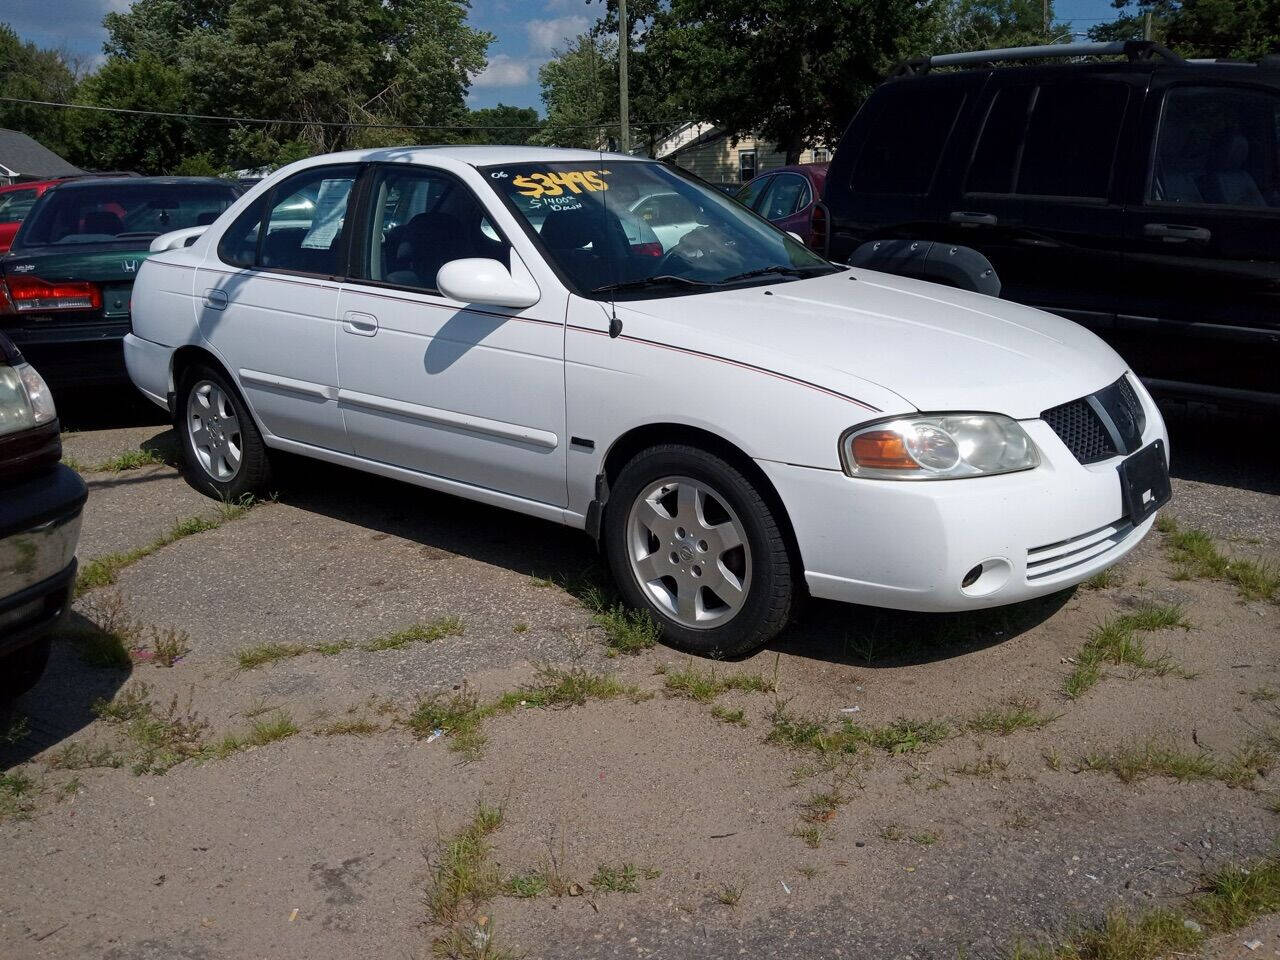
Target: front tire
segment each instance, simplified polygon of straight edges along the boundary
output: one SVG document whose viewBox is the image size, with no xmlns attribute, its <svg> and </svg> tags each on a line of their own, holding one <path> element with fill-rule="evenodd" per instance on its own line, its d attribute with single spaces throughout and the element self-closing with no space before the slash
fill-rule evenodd
<svg viewBox="0 0 1280 960">
<path fill-rule="evenodd" d="M 254 421 L 238 391 L 222 371 L 206 365 L 196 365 L 184 371 L 177 391 L 175 425 L 182 448 L 188 481 L 201 492 L 225 502 L 237 502 L 248 496 L 260 496 L 267 492 L 271 474 L 268 452 Z"/>
<path fill-rule="evenodd" d="M 605 551 L 616 583 L 630 605 L 651 612 L 671 645 L 705 656 L 737 656 L 764 645 L 781 631 L 790 617 L 794 592 L 792 562 L 776 515 L 755 484 L 732 463 L 697 447 L 669 443 L 642 451 L 623 468 L 611 490 L 603 525 Z"/>
</svg>

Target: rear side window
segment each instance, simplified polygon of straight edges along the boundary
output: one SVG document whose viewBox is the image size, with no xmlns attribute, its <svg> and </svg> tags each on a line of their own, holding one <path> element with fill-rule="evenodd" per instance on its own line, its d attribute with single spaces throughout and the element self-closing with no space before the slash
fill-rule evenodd
<svg viewBox="0 0 1280 960">
<path fill-rule="evenodd" d="M 34 204 L 40 193 L 35 189 L 11 190 L 0 195 L 0 222 L 14 222 L 21 221 Z"/>
<path fill-rule="evenodd" d="M 355 166 L 317 168 L 301 172 L 271 190 L 266 204 L 260 203 L 241 214 L 225 232 L 218 245 L 219 258 L 231 265 L 337 277 L 342 271 L 341 254 L 349 200 L 358 172 Z"/>
<path fill-rule="evenodd" d="M 772 180 L 768 177 L 757 177 L 739 189 L 734 198 L 744 205 L 753 209 L 765 186 Z"/>
<path fill-rule="evenodd" d="M 760 214 L 771 221 L 786 218 L 807 204 L 809 199 L 808 183 L 803 177 L 789 174 L 779 174 L 775 179 L 760 208 Z"/>
<path fill-rule="evenodd" d="M 15 241 L 15 246 L 70 245 L 90 243 L 135 242 L 184 228 L 211 224 L 240 194 L 232 184 L 165 182 L 121 178 L 97 183 L 56 187 L 48 191 L 41 202 L 26 219 Z"/>
<path fill-rule="evenodd" d="M 879 110 L 854 166 L 851 185 L 855 193 L 923 195 L 928 193 L 965 96 L 964 90 L 925 84 L 882 87 Z"/>
<path fill-rule="evenodd" d="M 1238 87 L 1211 87 L 1179 86 L 1168 91 L 1163 107 L 1148 197 L 1153 202 L 1280 209 L 1280 97 L 1268 91 Z"/>
<path fill-rule="evenodd" d="M 990 106 L 966 180 L 966 192 L 1105 200 L 1109 195 L 1114 163 L 1129 93 L 1127 85 L 1106 81 L 1090 81 L 1058 84 L 1011 86 L 1000 90 Z"/>
</svg>

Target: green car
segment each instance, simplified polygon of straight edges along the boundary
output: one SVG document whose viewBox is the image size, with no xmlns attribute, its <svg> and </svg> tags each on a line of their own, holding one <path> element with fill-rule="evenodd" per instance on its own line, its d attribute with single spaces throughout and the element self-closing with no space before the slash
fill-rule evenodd
<svg viewBox="0 0 1280 960">
<path fill-rule="evenodd" d="M 214 178 L 90 178 L 63 182 L 42 195 L 20 226 L 9 253 L 0 262 L 0 328 L 56 389 L 127 383 L 121 343 L 130 326 L 130 299 L 133 282 L 154 238 L 171 231 L 212 223 L 242 192 L 238 184 Z"/>
</svg>

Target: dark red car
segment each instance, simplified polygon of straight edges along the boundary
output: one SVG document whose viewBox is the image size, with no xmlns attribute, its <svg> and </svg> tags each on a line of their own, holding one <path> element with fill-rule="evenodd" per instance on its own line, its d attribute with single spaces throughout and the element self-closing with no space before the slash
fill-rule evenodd
<svg viewBox="0 0 1280 960">
<path fill-rule="evenodd" d="M 809 163 L 772 169 L 758 175 L 741 187 L 735 198 L 781 229 L 797 234 L 805 244 L 816 249 L 813 237 L 825 234 L 825 226 L 820 222 L 823 212 L 816 202 L 821 198 L 828 168 L 828 163 Z"/>
<path fill-rule="evenodd" d="M 8 252 L 14 237 L 23 219 L 39 197 L 47 190 L 61 181 L 53 180 L 22 182 L 0 186 L 0 255 Z"/>
</svg>

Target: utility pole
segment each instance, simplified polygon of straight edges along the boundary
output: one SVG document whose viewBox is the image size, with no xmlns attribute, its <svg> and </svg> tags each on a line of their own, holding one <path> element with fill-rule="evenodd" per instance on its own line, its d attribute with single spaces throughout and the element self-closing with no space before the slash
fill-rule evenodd
<svg viewBox="0 0 1280 960">
<path fill-rule="evenodd" d="M 1144 33 L 1144 40 L 1150 41 L 1152 38 L 1152 11 L 1149 7 L 1145 14 Z"/>
<path fill-rule="evenodd" d="M 1049 5 L 1049 0 L 1042 0 L 1042 9 L 1043 29 L 1046 39 L 1049 35 L 1050 26 Z"/>
<path fill-rule="evenodd" d="M 620 146 L 623 153 L 630 154 L 629 107 L 628 68 L 629 26 L 626 9 L 626 0 L 619 0 L 619 73 L 620 95 Z"/>
</svg>

